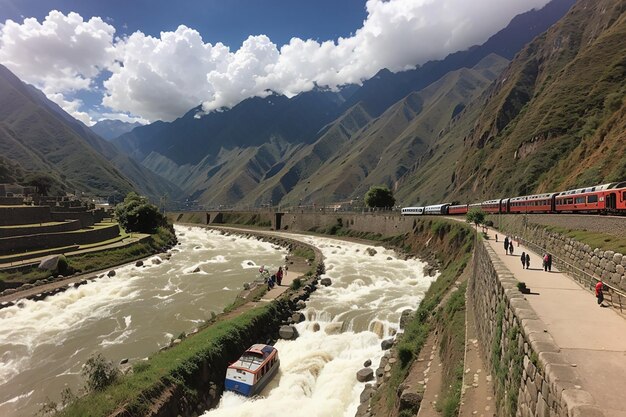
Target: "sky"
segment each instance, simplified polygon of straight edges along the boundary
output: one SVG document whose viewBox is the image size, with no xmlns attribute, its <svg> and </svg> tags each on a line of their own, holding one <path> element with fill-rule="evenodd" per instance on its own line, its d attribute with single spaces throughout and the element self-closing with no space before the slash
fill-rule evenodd
<svg viewBox="0 0 626 417">
<path fill-rule="evenodd" d="M 517 14 L 546 5 L 547 0 L 188 0 L 0 0 L 0 61 L 24 81 L 34 85 L 73 116 L 89 125 L 106 118 L 146 123 L 158 120 L 172 121 L 201 103 L 205 112 L 232 107 L 248 97 L 264 97 L 274 92 L 291 96 L 318 87 L 335 89 L 347 84 L 359 84 L 384 68 L 402 71 L 483 42 L 506 25 Z"/>
</svg>

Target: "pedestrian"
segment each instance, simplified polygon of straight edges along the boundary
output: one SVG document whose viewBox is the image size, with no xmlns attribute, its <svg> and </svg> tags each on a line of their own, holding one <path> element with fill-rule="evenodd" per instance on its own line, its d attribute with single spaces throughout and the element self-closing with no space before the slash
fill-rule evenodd
<svg viewBox="0 0 626 417">
<path fill-rule="evenodd" d="M 495 234 L 495 241 L 498 242 L 498 236 L 499 235 Z"/>
<path fill-rule="evenodd" d="M 530 269 L 530 258 L 529 253 L 526 253 L 526 269 Z"/>
<path fill-rule="evenodd" d="M 548 270 L 548 262 L 549 258 L 547 253 L 545 253 L 543 257 L 543 261 L 544 271 L 547 272 Z"/>
<path fill-rule="evenodd" d="M 523 269 L 526 267 L 526 256 L 525 252 L 522 252 L 521 257 L 521 261 Z"/>
<path fill-rule="evenodd" d="M 513 241 L 512 239 L 509 243 L 509 247 L 510 253 L 512 256 L 514 251 L 514 246 Z"/>
<path fill-rule="evenodd" d="M 548 266 L 548 271 L 551 272 L 552 260 L 552 256 L 549 252 L 547 255 L 548 255 L 548 263 L 547 268 Z"/>
<path fill-rule="evenodd" d="M 509 242 L 508 236 L 506 236 L 504 240 L 504 244 L 505 254 L 508 254 Z"/>
<path fill-rule="evenodd" d="M 276 274 L 277 285 L 280 286 L 281 286 L 283 275 L 283 271 L 282 266 L 279 266 L 279 268 Z"/>
<path fill-rule="evenodd" d="M 603 302 L 604 298 L 603 293 L 603 287 L 604 285 L 602 279 L 600 279 L 595 286 L 595 292 L 597 300 L 598 305 L 603 306 Z"/>
</svg>

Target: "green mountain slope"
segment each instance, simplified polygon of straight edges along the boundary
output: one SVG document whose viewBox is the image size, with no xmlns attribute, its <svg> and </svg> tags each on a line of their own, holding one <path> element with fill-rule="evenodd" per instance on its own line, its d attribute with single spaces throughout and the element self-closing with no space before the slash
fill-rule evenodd
<svg viewBox="0 0 626 417">
<path fill-rule="evenodd" d="M 580 0 L 563 19 L 521 51 L 480 100 L 467 109 L 441 142 L 457 148 L 453 155 L 444 155 L 440 149 L 431 149 L 432 157 L 417 170 L 404 178 L 400 194 L 405 201 L 441 201 L 445 199 L 477 199 L 563 189 L 626 179 L 626 154 L 624 98 L 626 94 L 626 3 L 619 0 Z"/>
<path fill-rule="evenodd" d="M 0 65 L 0 154 L 5 158 L 19 164 L 24 170 L 48 172 L 71 193 L 76 190 L 96 195 L 105 196 L 117 193 L 123 195 L 132 190 L 137 190 L 155 199 L 166 193 L 173 198 L 180 198 L 182 191 L 127 156 L 122 154 L 111 144 L 100 138 L 87 127 L 67 114 L 58 106 L 50 101 L 38 90 L 22 82 L 6 68 Z"/>
</svg>

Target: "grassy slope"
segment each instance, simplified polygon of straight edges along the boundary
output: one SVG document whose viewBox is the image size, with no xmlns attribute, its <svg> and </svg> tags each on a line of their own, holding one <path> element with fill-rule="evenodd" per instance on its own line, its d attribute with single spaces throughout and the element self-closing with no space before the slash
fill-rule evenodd
<svg viewBox="0 0 626 417">
<path fill-rule="evenodd" d="M 626 6 L 619 0 L 581 0 L 569 14 L 547 32 L 533 41 L 514 59 L 509 67 L 474 105 L 472 110 L 463 114 L 444 140 L 458 148 L 450 156 L 434 149 L 432 159 L 425 169 L 406 181 L 406 186 L 418 185 L 418 189 L 402 190 L 406 195 L 435 195 L 440 201 L 448 196 L 476 200 L 504 195 L 515 195 L 612 181 L 626 178 L 626 163 L 623 156 L 626 152 L 626 143 L 623 139 L 626 111 L 623 98 L 626 93 L 626 44 L 622 41 L 626 36 Z M 454 172 L 450 174 L 450 167 L 455 166 Z"/>
</svg>

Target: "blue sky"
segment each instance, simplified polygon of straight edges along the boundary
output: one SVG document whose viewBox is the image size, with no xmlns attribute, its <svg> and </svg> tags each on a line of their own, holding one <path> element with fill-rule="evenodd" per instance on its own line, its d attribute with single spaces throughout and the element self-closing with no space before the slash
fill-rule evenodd
<svg viewBox="0 0 626 417">
<path fill-rule="evenodd" d="M 395 71 L 402 71 L 483 42 L 506 25 L 515 15 L 546 4 L 548 0 L 213 0 L 148 1 L 142 0 L 0 0 L 0 61 L 24 81 L 37 87 L 74 117 L 88 124 L 104 118 L 146 122 L 175 119 L 201 103 L 206 113 L 224 107 L 229 108 L 250 97 L 262 97 L 275 92 L 290 97 L 318 86 L 335 89 L 347 84 L 358 84 L 385 68 Z"/>
<path fill-rule="evenodd" d="M 249 34 L 266 34 L 277 44 L 287 44 L 292 37 L 325 40 L 348 36 L 361 26 L 366 17 L 365 2 L 361 0 L 188 0 L 170 1 L 151 0 L 0 0 L 0 22 L 10 19 L 21 22 L 24 17 L 34 17 L 41 21 L 53 8 L 66 14 L 73 11 L 85 17 L 100 16 L 116 27 L 118 36 L 138 31 L 158 37 L 160 31 L 174 31 L 181 24 L 194 28 L 200 32 L 205 42 L 221 42 L 233 49 L 238 49 Z"/>
</svg>

